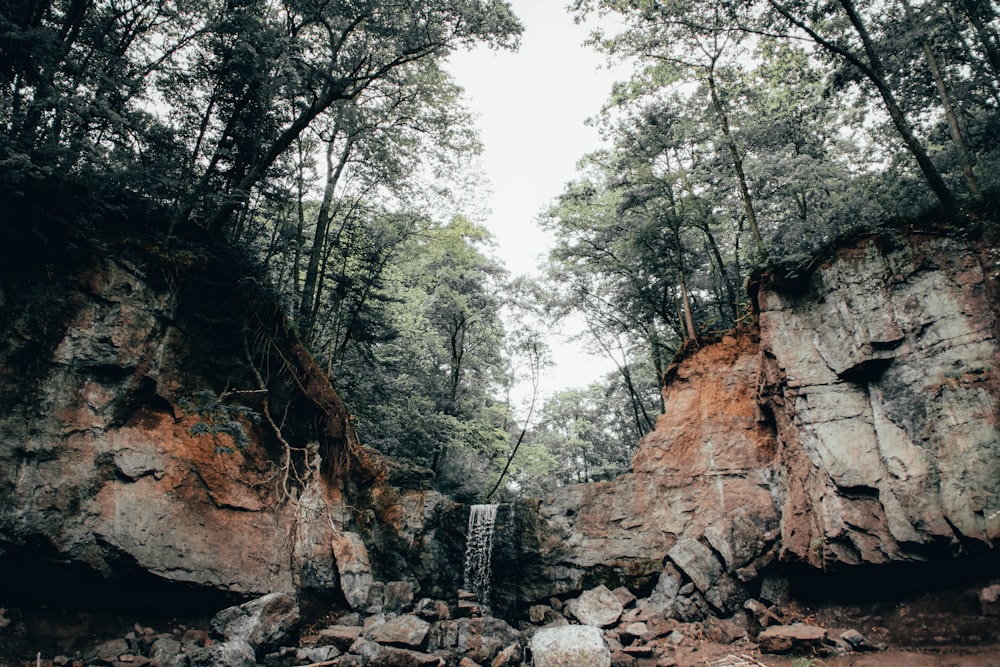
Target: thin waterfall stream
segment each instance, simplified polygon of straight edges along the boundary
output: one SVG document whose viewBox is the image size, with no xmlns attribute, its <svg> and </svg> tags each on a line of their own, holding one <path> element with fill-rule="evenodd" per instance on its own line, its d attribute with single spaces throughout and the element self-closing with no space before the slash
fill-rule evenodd
<svg viewBox="0 0 1000 667">
<path fill-rule="evenodd" d="M 498 505 L 471 505 L 467 531 L 467 541 L 464 568 L 464 589 L 475 594 L 480 605 L 488 612 L 490 603 L 491 561 L 492 557 L 494 528 Z"/>
</svg>

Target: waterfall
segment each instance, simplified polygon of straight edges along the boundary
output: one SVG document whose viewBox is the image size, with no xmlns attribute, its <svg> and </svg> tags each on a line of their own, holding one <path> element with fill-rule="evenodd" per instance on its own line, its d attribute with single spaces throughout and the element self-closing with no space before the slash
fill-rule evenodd
<svg viewBox="0 0 1000 667">
<path fill-rule="evenodd" d="M 494 527 L 498 505 L 471 505 L 467 531 L 467 543 L 464 568 L 464 589 L 475 594 L 484 611 L 488 611 L 489 603 Z"/>
</svg>

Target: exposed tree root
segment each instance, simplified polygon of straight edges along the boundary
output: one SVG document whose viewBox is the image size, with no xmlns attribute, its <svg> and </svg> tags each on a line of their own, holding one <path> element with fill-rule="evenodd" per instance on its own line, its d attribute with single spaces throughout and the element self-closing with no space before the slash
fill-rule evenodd
<svg viewBox="0 0 1000 667">
<path fill-rule="evenodd" d="M 320 455 L 322 459 L 320 470 L 326 482 L 334 484 L 349 477 L 357 483 L 366 484 L 382 478 L 379 469 L 365 452 L 351 423 L 351 418 L 339 396 L 320 366 L 294 330 L 288 319 L 276 306 L 274 312 L 266 316 L 258 313 L 257 317 L 260 330 L 269 342 L 272 350 L 292 379 L 300 394 L 313 407 L 316 417 L 316 429 Z M 288 452 L 290 446 L 282 437 L 269 412 L 265 412 L 265 416 Z"/>
</svg>

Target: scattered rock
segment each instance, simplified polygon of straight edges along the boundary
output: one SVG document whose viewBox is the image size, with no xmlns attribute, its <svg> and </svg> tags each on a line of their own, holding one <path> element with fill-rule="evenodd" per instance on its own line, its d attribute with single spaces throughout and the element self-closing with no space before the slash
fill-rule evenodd
<svg viewBox="0 0 1000 667">
<path fill-rule="evenodd" d="M 827 629 L 810 625 L 783 625 L 770 627 L 758 634 L 757 641 L 761 652 L 779 654 L 793 652 L 797 654 L 812 655 L 821 654 L 827 644 Z"/>
<path fill-rule="evenodd" d="M 523 635 L 501 619 L 490 617 L 464 618 L 439 622 L 432 626 L 428 640 L 428 652 L 442 651 L 467 657 L 481 665 L 490 664 L 497 654 L 511 644 L 523 642 Z"/>
<path fill-rule="evenodd" d="M 530 644 L 534 667 L 611 667 L 611 656 L 598 627 L 590 626 L 582 626 L 570 625 L 561 627 L 540 629 L 532 638 Z"/>
<path fill-rule="evenodd" d="M 295 656 L 299 663 L 317 663 L 329 661 L 341 655 L 341 651 L 334 646 L 329 645 L 325 646 L 320 646 L 304 648 L 300 648 L 295 651 Z"/>
<path fill-rule="evenodd" d="M 354 642 L 361 636 L 362 628 L 358 626 L 351 626 L 335 625 L 323 629 L 318 632 L 318 644 L 336 646 L 342 650 L 346 650 Z"/>
<path fill-rule="evenodd" d="M 882 649 L 878 645 L 874 644 L 858 631 L 854 629 L 849 629 L 839 635 L 839 639 L 845 642 L 849 646 L 851 650 L 859 652 L 877 651 Z"/>
<path fill-rule="evenodd" d="M 414 611 L 418 616 L 427 620 L 445 620 L 450 618 L 450 610 L 448 604 L 444 601 L 427 598 L 423 598 L 416 605 Z"/>
<path fill-rule="evenodd" d="M 522 646 L 520 642 L 515 642 L 502 649 L 493 659 L 490 664 L 490 667 L 506 667 L 520 664 L 523 656 Z"/>
<path fill-rule="evenodd" d="M 213 617 L 210 624 L 213 631 L 228 642 L 238 639 L 245 642 L 258 652 L 264 651 L 280 646 L 297 627 L 300 620 L 299 608 L 294 596 L 287 593 L 273 593 L 241 605 L 222 610 Z"/>
<path fill-rule="evenodd" d="M 186 655 L 189 667 L 256 667 L 257 663 L 254 649 L 245 641 L 239 638 L 235 638 L 231 640 L 209 646 L 197 648 L 182 655 Z"/>
<path fill-rule="evenodd" d="M 994 584 L 981 590 L 979 596 L 980 609 L 982 614 L 988 616 L 1000 616 L 1000 584 Z"/>
<path fill-rule="evenodd" d="M 430 627 L 428 622 L 414 615 L 403 615 L 388 620 L 381 624 L 377 625 L 365 633 L 366 638 L 384 645 L 395 646 L 407 648 L 417 648 L 422 646 L 426 641 Z"/>
<path fill-rule="evenodd" d="M 586 591 L 567 605 L 567 612 L 574 617 L 583 625 L 590 625 L 600 627 L 608 627 L 617 622 L 623 611 L 623 607 L 617 596 L 605 586 L 602 585 Z"/>
<path fill-rule="evenodd" d="M 627 587 L 622 586 L 613 590 L 612 593 L 617 597 L 623 608 L 628 608 L 636 602 L 637 598 Z"/>
</svg>

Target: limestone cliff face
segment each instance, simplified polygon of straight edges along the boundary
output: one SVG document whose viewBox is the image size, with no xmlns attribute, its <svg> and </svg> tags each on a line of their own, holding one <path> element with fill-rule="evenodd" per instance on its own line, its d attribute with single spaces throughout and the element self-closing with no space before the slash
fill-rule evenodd
<svg viewBox="0 0 1000 667">
<path fill-rule="evenodd" d="M 953 239 L 915 236 L 894 244 L 875 238 L 866 239 L 819 266 L 798 290 L 763 288 L 759 295 L 762 366 L 761 397 L 775 416 L 780 452 L 778 491 L 783 503 L 782 558 L 829 564 L 877 563 L 925 558 L 932 543 L 991 545 L 1000 533 L 1000 403 L 996 254 Z"/>
<path fill-rule="evenodd" d="M 670 602 L 687 613 L 726 612 L 756 587 L 760 571 L 773 563 L 804 563 L 819 569 L 933 559 L 947 553 L 990 548 L 1000 534 L 1000 401 L 996 251 L 951 238 L 917 235 L 891 241 L 881 237 L 864 238 L 838 251 L 792 284 L 764 284 L 759 291 L 759 328 L 728 336 L 691 354 L 668 371 L 663 392 L 667 410 L 640 445 L 629 473 L 611 482 L 563 489 L 539 505 L 537 571 L 526 579 L 526 598 L 580 589 L 596 571 L 609 580 L 663 588 L 666 577 Z"/>
</svg>

